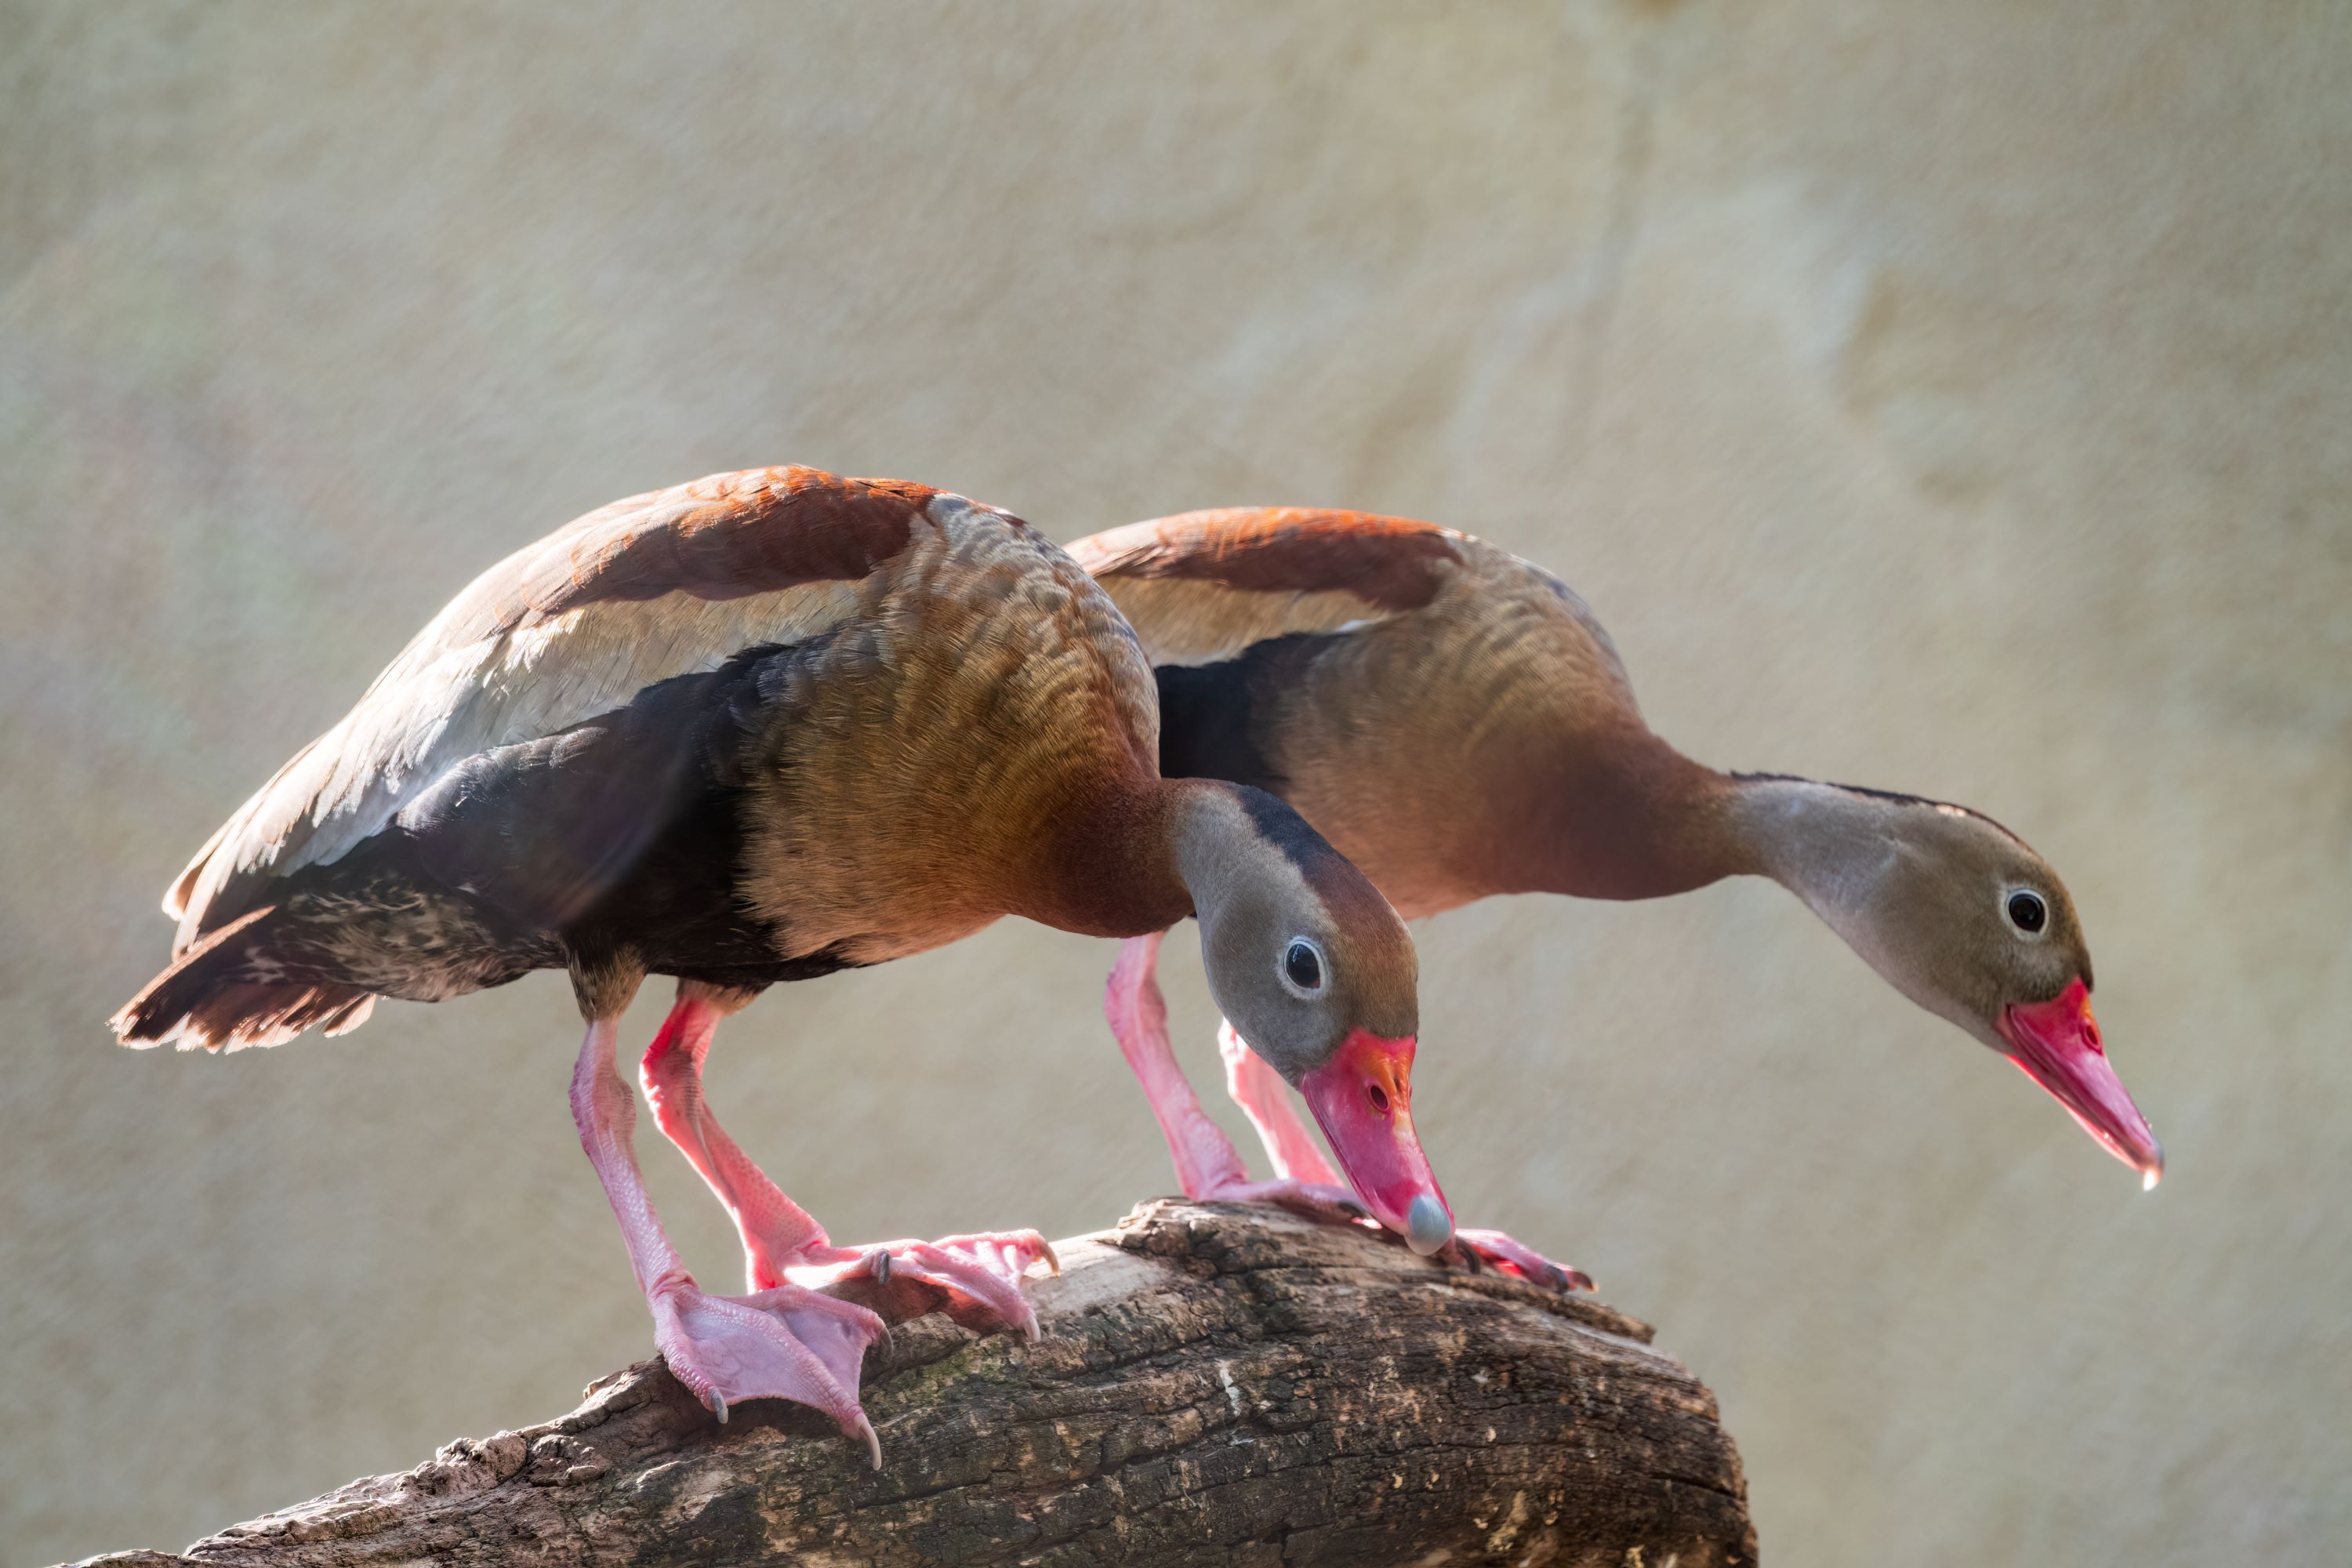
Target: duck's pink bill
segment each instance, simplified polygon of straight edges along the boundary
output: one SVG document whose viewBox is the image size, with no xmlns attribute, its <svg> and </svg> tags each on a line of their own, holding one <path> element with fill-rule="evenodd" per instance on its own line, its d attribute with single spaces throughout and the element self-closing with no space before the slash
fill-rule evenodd
<svg viewBox="0 0 2352 1568">
<path fill-rule="evenodd" d="M 2077 976 L 2058 997 L 2040 1004 L 2014 1004 L 2003 1008 L 1997 1026 L 2019 1068 L 2063 1105 L 2084 1129 L 2112 1154 L 2140 1173 L 2144 1191 L 2155 1188 L 2164 1173 L 2162 1147 L 2105 1055 L 2098 1026 L 2090 1008 L 2088 986 Z"/>
<path fill-rule="evenodd" d="M 1451 1212 L 1416 1137 L 1410 1112 L 1411 1070 L 1415 1038 L 1387 1039 L 1360 1029 L 1352 1032 L 1325 1065 L 1305 1075 L 1298 1086 L 1355 1192 L 1381 1224 L 1403 1235 L 1415 1253 L 1426 1257 L 1444 1248 L 1454 1234 Z"/>
</svg>

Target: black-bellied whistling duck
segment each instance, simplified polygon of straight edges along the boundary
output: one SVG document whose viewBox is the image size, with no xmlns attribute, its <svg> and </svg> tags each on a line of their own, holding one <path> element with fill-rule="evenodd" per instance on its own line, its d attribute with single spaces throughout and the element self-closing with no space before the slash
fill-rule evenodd
<svg viewBox="0 0 2352 1568">
<path fill-rule="evenodd" d="M 165 895 L 179 925 L 173 963 L 112 1021 L 126 1044 L 238 1048 L 356 1027 L 380 995 L 437 1002 L 548 968 L 568 969 L 587 1028 L 571 1091 L 581 1138 L 612 1203 L 669 1367 L 723 1419 L 730 1402 L 781 1396 L 820 1407 L 880 1453 L 858 1401 L 860 1362 L 881 1321 L 811 1287 L 850 1273 L 907 1271 L 961 1292 L 1035 1335 L 1018 1279 L 1050 1250 L 1034 1230 L 842 1248 L 746 1156 L 706 1109 L 699 1075 L 717 1024 L 771 984 L 905 956 L 960 939 L 1010 913 L 1078 933 L 1132 938 L 1196 914 L 1214 994 L 1286 1078 L 1350 1106 L 1328 1127 L 1342 1156 L 1378 1174 L 1371 1206 L 1434 1251 L 1445 1210 L 1402 1110 L 1417 1021 L 1415 957 L 1402 921 L 1369 882 L 1278 799 L 1245 786 L 1160 778 L 1151 670 L 1108 597 L 1057 547 L 1011 515 L 919 486 L 789 468 L 728 474 L 613 503 L 519 551 L 478 578 L 418 635 L 340 723 L 299 752 L 213 837 Z M 617 1017 L 648 974 L 676 976 L 678 999 L 639 1068 L 658 1122 L 733 1214 L 747 1254 L 750 1294 L 720 1297 L 695 1285 L 652 1210 L 633 1154 L 634 1100 L 615 1064 Z"/>
<path fill-rule="evenodd" d="M 2068 890 L 2041 856 L 1986 816 L 1917 797 L 1777 774 L 1722 773 L 1688 759 L 1648 729 L 1611 639 L 1579 597 L 1548 573 L 1483 541 L 1424 522 L 1342 511 L 1250 508 L 1193 512 L 1098 533 L 1070 547 L 1119 603 L 1157 668 L 1163 774 L 1243 782 L 1282 795 L 1412 919 L 1495 894 L 1541 890 L 1604 900 L 1668 896 L 1738 874 L 1765 875 L 1787 886 L 1898 991 L 2010 1058 L 2058 1100 L 2095 1140 L 2154 1185 L 2163 1170 L 2160 1148 L 2106 1058 L 2090 1007 L 2091 962 Z M 1240 1044 L 1249 1029 L 1234 1019 L 1222 1033 L 1231 1091 L 1257 1126 L 1279 1175 L 1310 1184 L 1332 1179 L 1281 1092 Z M 1495 1232 L 1464 1230 L 1462 1242 L 1496 1262 L 1556 1282 L 1555 1265 Z M 1134 968 L 1148 980 L 1149 954 L 1138 942 Z"/>
</svg>

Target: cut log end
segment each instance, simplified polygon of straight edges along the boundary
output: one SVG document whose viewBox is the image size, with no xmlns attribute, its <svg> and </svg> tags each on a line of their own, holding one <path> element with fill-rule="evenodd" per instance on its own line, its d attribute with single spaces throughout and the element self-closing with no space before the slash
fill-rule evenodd
<svg viewBox="0 0 2352 1568">
<path fill-rule="evenodd" d="M 865 1404 L 884 1445 L 882 1469 L 816 1413 L 771 1400 L 737 1407 L 723 1428 L 653 1360 L 599 1380 L 578 1410 L 547 1424 L 452 1444 L 414 1471 L 370 1479 L 197 1542 L 180 1556 L 142 1551 L 86 1560 L 91 1568 L 339 1568 L 357 1564 L 700 1564 L 788 1561 L 887 1564 L 1603 1564 L 1711 1568 L 1756 1561 L 1739 1460 L 1708 1390 L 1651 1344 L 1649 1329 L 1591 1300 L 1425 1261 L 1370 1231 L 1316 1226 L 1265 1207 L 1160 1201 L 1146 1204 L 1113 1230 L 1057 1244 L 1065 1272 L 1031 1280 L 1042 1342 L 959 1322 L 932 1288 L 910 1279 L 842 1287 L 897 1323 L 866 1358 Z"/>
</svg>

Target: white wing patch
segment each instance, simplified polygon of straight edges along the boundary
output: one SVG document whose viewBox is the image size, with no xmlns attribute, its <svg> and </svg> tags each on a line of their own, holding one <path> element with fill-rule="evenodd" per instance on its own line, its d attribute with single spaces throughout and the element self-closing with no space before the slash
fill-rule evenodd
<svg viewBox="0 0 2352 1568">
<path fill-rule="evenodd" d="M 1200 665 L 1234 658 L 1256 642 L 1289 634 L 1352 631 L 1392 618 L 1350 591 L 1279 592 L 1238 590 L 1219 582 L 1171 577 L 1123 578 L 1114 574 L 1097 580 L 1129 619 L 1152 665 Z"/>
</svg>

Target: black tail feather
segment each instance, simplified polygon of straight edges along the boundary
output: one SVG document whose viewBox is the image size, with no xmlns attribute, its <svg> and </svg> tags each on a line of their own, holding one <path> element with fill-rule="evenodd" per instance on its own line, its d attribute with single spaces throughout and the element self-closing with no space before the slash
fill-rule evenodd
<svg viewBox="0 0 2352 1568">
<path fill-rule="evenodd" d="M 268 949 L 269 919 L 277 910 L 269 906 L 253 910 L 209 934 L 185 952 L 109 1021 L 121 1044 L 141 1048 L 169 1043 L 184 1049 L 230 1050 L 282 1044 L 311 1027 L 322 1025 L 329 1033 L 347 1032 L 366 1019 L 374 997 L 360 987 L 272 976 Z"/>
</svg>

